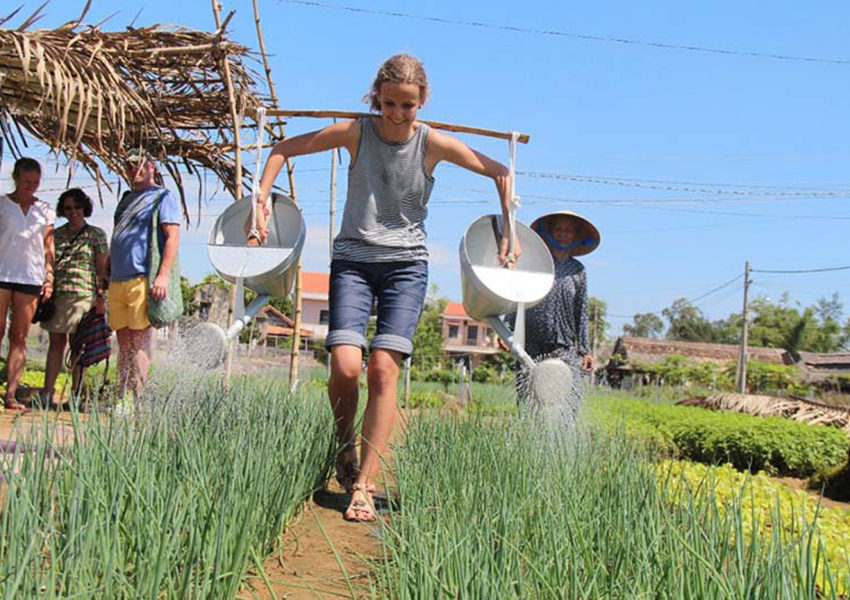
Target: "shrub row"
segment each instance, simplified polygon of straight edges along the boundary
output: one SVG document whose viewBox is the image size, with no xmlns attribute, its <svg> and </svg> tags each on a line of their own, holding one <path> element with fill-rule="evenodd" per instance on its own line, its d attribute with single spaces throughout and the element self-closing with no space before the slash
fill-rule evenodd
<svg viewBox="0 0 850 600">
<path fill-rule="evenodd" d="M 668 454 L 710 464 L 730 463 L 740 470 L 765 471 L 773 474 L 806 477 L 821 469 L 839 466 L 847 461 L 850 438 L 840 430 L 826 426 L 805 424 L 778 417 L 757 417 L 745 414 L 717 412 L 695 407 L 663 405 L 641 400 L 594 397 L 585 404 L 590 423 L 609 431 L 623 429 L 628 437 L 639 440 Z"/>
</svg>

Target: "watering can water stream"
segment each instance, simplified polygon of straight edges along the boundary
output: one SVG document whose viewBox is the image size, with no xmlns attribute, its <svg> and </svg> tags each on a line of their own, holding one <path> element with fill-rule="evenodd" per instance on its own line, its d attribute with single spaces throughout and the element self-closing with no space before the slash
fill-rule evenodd
<svg viewBox="0 0 850 600">
<path fill-rule="evenodd" d="M 288 294 L 295 278 L 296 268 L 306 237 L 306 227 L 300 210 L 289 197 L 281 194 L 271 194 L 271 214 L 268 224 L 268 238 L 262 246 L 246 246 L 245 223 L 251 218 L 254 207 L 252 198 L 244 198 L 233 203 L 217 219 L 208 237 L 207 246 L 210 260 L 218 275 L 237 286 L 237 298 L 234 310 L 234 321 L 227 331 L 215 323 L 206 322 L 196 325 L 188 335 L 192 358 L 201 366 L 212 369 L 222 363 L 227 353 L 229 342 L 241 332 L 271 298 Z M 244 308 L 244 288 L 257 292 L 257 297 Z"/>
<path fill-rule="evenodd" d="M 529 376 L 528 393 L 536 411 L 550 414 L 561 409 L 557 405 L 563 397 L 563 390 L 572 389 L 573 371 L 566 363 L 556 358 L 535 362 L 524 349 L 524 308 L 533 306 L 543 300 L 550 291 L 554 282 L 554 263 L 548 247 L 538 234 L 524 224 L 513 221 L 513 226 L 523 252 L 516 260 L 514 270 L 499 265 L 498 247 L 501 236 L 501 217 L 494 215 L 479 217 L 471 224 L 462 238 L 459 250 L 464 311 L 472 318 L 488 323 L 522 364 Z M 513 332 L 500 317 L 517 312 Z"/>
</svg>

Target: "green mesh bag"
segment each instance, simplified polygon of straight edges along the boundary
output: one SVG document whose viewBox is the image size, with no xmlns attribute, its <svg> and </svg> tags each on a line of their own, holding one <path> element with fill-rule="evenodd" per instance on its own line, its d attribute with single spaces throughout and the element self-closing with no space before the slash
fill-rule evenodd
<svg viewBox="0 0 850 600">
<path fill-rule="evenodd" d="M 148 261 L 148 297 L 147 312 L 149 321 L 153 327 L 158 328 L 168 325 L 176 320 L 183 312 L 183 302 L 180 281 L 181 277 L 179 265 L 179 256 L 176 256 L 169 276 L 166 297 L 160 301 L 153 299 L 149 291 L 159 271 L 161 260 L 161 249 L 159 243 L 159 206 L 165 191 L 159 195 L 155 203 L 152 214 Z"/>
</svg>

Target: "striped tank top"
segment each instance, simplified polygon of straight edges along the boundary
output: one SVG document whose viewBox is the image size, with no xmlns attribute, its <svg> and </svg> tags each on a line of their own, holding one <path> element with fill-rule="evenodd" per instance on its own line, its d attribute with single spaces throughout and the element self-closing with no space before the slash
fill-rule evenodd
<svg viewBox="0 0 850 600">
<path fill-rule="evenodd" d="M 429 126 L 421 123 L 411 138 L 403 142 L 389 142 L 381 139 L 370 117 L 364 117 L 359 120 L 360 130 L 359 144 L 355 162 L 349 167 L 347 197 L 340 231 L 334 241 L 333 259 L 363 262 L 399 262 L 428 260 L 424 222 L 427 215 L 427 203 L 435 180 L 425 172 L 425 163 Z"/>
</svg>

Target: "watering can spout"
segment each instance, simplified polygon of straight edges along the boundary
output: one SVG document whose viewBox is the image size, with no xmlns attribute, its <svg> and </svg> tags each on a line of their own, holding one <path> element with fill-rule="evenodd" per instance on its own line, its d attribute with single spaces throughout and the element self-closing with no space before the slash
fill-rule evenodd
<svg viewBox="0 0 850 600">
<path fill-rule="evenodd" d="M 530 370 L 534 368 L 535 364 L 533 360 L 525 350 L 522 344 L 518 342 L 516 337 L 502 320 L 496 317 L 490 317 L 485 320 L 506 344 L 511 352 L 523 363 L 524 367 Z"/>
<path fill-rule="evenodd" d="M 226 332 L 225 336 L 228 341 L 236 338 L 247 326 L 256 315 L 269 301 L 271 297 L 265 293 L 255 298 L 244 310 L 244 314 L 235 319 L 233 323 Z"/>
</svg>

